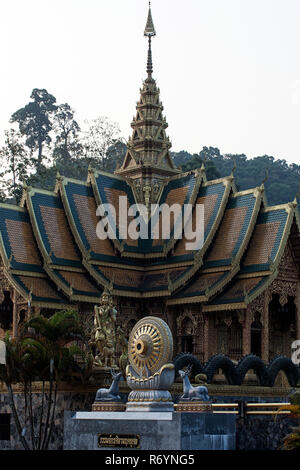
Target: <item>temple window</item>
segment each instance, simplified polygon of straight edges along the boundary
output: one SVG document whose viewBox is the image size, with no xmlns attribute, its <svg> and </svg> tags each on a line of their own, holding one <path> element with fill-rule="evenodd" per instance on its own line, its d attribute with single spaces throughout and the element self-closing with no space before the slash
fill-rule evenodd
<svg viewBox="0 0 300 470">
<path fill-rule="evenodd" d="M 4 299 L 0 306 L 0 326 L 4 331 L 8 330 L 12 328 L 13 318 L 13 303 L 10 296 L 10 292 L 8 291 L 4 291 Z"/>
<path fill-rule="evenodd" d="M 217 353 L 220 354 L 228 354 L 228 326 L 223 322 L 217 326 Z"/>
<path fill-rule="evenodd" d="M 242 356 L 242 334 L 243 328 L 242 330 L 242 325 L 239 323 L 237 318 L 234 318 L 228 330 L 229 335 L 228 342 L 229 343 L 228 348 L 228 354 L 231 359 L 235 360 L 239 360 Z"/>
</svg>

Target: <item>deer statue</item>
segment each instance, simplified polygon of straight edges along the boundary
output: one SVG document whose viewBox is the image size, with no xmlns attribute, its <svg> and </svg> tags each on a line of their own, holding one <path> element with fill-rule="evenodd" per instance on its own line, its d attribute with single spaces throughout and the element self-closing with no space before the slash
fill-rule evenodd
<svg viewBox="0 0 300 470">
<path fill-rule="evenodd" d="M 180 400 L 189 401 L 210 401 L 210 396 L 209 398 L 207 387 L 203 386 L 201 386 L 193 387 L 190 382 L 189 377 L 188 377 L 192 369 L 192 366 L 189 366 L 186 371 L 180 370 L 179 369 L 179 373 L 183 381 L 183 394 L 180 399 Z"/>
<path fill-rule="evenodd" d="M 117 373 L 113 370 L 111 368 L 111 374 L 113 378 L 113 381 L 109 389 L 103 388 L 98 389 L 97 393 L 96 394 L 95 402 L 99 402 L 106 401 L 110 402 L 117 401 L 121 401 L 121 397 L 119 395 L 119 381 L 122 376 L 122 372 Z"/>
</svg>

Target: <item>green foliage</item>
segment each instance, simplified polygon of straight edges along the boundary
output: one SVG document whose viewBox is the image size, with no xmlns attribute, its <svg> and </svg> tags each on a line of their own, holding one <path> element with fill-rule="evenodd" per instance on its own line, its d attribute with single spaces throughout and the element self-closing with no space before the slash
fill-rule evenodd
<svg viewBox="0 0 300 470">
<path fill-rule="evenodd" d="M 213 161 L 209 160 L 205 162 L 205 157 L 202 156 L 200 151 L 200 154 L 195 154 L 191 157 L 192 158 L 182 165 L 181 166 L 183 172 L 192 170 L 193 169 L 199 168 L 205 163 L 206 176 L 208 180 L 216 179 L 220 177 L 220 174 L 217 169 Z"/>
<path fill-rule="evenodd" d="M 300 174 L 300 165 L 294 164 L 288 164 L 284 159 L 276 159 L 272 156 L 264 155 L 249 159 L 243 154 L 233 154 L 221 155 L 219 149 L 212 147 L 204 147 L 199 154 L 193 155 L 182 152 L 173 154 L 174 160 L 177 165 L 187 170 L 200 167 L 204 159 L 207 172 L 207 178 L 212 179 L 229 175 L 236 164 L 236 168 L 234 173 L 236 184 L 239 190 L 243 190 L 259 186 L 264 180 L 266 176 L 266 170 L 268 170 L 268 177 L 265 183 L 265 187 L 268 204 L 273 205 L 285 203 L 293 200 L 298 189 Z"/>
<path fill-rule="evenodd" d="M 44 144 L 50 144 L 51 138 L 49 134 L 52 128 L 51 116 L 58 107 L 54 104 L 56 100 L 54 96 L 50 94 L 44 89 L 33 89 L 32 93 L 30 97 L 32 100 L 26 105 L 14 113 L 11 118 L 11 122 L 18 122 L 20 133 L 26 137 L 26 145 L 33 151 L 38 149 L 37 162 L 37 167 L 42 163 L 43 155 L 42 153 Z"/>
<path fill-rule="evenodd" d="M 63 164 L 68 163 L 69 160 L 78 158 L 82 155 L 83 149 L 79 136 L 80 128 L 77 122 L 74 118 L 74 112 L 69 105 L 66 103 L 58 106 L 53 119 L 53 127 L 56 137 L 53 153 L 54 161 L 59 162 Z"/>
<path fill-rule="evenodd" d="M 300 427 L 292 427 L 292 433 L 288 434 L 284 439 L 282 448 L 285 450 L 300 450 Z M 299 391 L 291 396 L 291 405 L 284 405 L 278 410 L 281 411 L 285 410 L 290 412 L 288 415 L 289 418 L 298 420 L 300 423 L 300 412 L 299 395 Z"/>
<path fill-rule="evenodd" d="M 284 450 L 300 450 L 300 428 L 296 428 L 295 432 L 289 434 L 284 440 L 284 447 L 283 445 Z"/>
<path fill-rule="evenodd" d="M 10 403 L 20 439 L 25 449 L 30 450 L 30 443 L 23 432 L 29 422 L 31 445 L 32 450 L 48 449 L 54 421 L 57 395 L 57 389 L 59 381 L 87 381 L 92 371 L 92 361 L 89 355 L 70 342 L 76 340 L 84 340 L 82 330 L 77 312 L 70 310 L 56 312 L 50 319 L 42 316 L 34 317 L 24 325 L 22 336 L 12 339 L 8 334 L 5 338 L 6 352 L 6 365 L 0 365 L 0 380 L 6 384 L 10 399 Z M 23 383 L 24 393 L 24 408 L 23 427 L 21 423 L 21 417 L 15 406 L 12 384 Z M 37 380 L 42 381 L 42 393 L 41 406 L 38 410 L 33 410 L 32 383 Z M 49 382 L 49 393 L 46 394 L 45 381 Z M 80 356 L 80 363 L 75 359 Z"/>
<path fill-rule="evenodd" d="M 28 177 L 31 166 L 31 160 L 29 155 L 22 142 L 21 135 L 13 129 L 8 130 L 10 131 L 5 131 L 5 141 L 4 145 L 0 150 L 0 160 L 1 170 L 0 177 L 2 180 L 2 192 L 3 194 L 1 199 L 5 199 L 4 194 L 8 194 L 15 202 L 19 202 L 22 191 L 22 184 Z"/>
<path fill-rule="evenodd" d="M 88 126 L 88 130 L 85 134 L 85 137 L 83 143 L 85 151 L 85 158 L 89 159 L 95 166 L 95 167 L 103 170 L 107 169 L 108 161 L 113 153 L 109 153 L 109 149 L 120 141 L 120 130 L 117 124 L 111 121 L 106 117 L 101 117 L 85 122 Z M 115 171 L 116 163 L 115 161 L 113 171 Z"/>
<path fill-rule="evenodd" d="M 290 398 L 290 401 L 292 405 L 298 405 L 300 410 L 300 391 L 299 387 L 296 391 L 296 392 L 293 393 Z"/>
<path fill-rule="evenodd" d="M 74 112 L 68 103 L 56 105 L 56 98 L 44 89 L 33 89 L 31 96 L 31 101 L 12 115 L 11 121 L 19 124 L 19 134 L 12 130 L 7 133 L 5 145 L 0 152 L 1 172 L 0 202 L 8 197 L 12 202 L 19 201 L 22 191 L 22 180 L 30 186 L 53 190 L 55 184 L 57 172 L 67 177 L 85 180 L 89 166 L 112 173 L 122 163 L 127 147 L 120 137 L 119 126 L 104 116 L 85 122 L 87 128 L 83 132 L 74 117 Z M 300 165 L 287 163 L 284 159 L 276 159 L 272 156 L 264 155 L 249 159 L 243 154 L 221 154 L 219 149 L 214 147 L 204 147 L 198 154 L 191 154 L 184 150 L 172 153 L 175 165 L 185 171 L 198 168 L 205 164 L 207 180 L 211 180 L 230 175 L 234 168 L 235 180 L 238 191 L 259 186 L 265 179 L 267 169 L 269 177 L 265 182 L 266 197 L 269 205 L 281 204 L 293 200 L 298 188 L 300 173 Z M 33 154 L 38 149 L 38 155 Z"/>
<path fill-rule="evenodd" d="M 84 357 L 84 353 L 73 344 L 69 349 L 66 345 L 75 340 L 79 340 L 84 341 L 83 331 L 80 325 L 78 313 L 67 309 L 66 311 L 59 311 L 48 319 L 42 316 L 35 317 L 25 323 L 22 337 L 11 339 L 8 335 L 5 340 L 7 360 L 6 371 L 4 375 L 2 370 L 2 379 L 11 384 L 13 383 L 38 379 L 43 380 L 49 380 L 50 375 L 50 360 L 54 359 L 54 374 L 55 380 L 59 381 L 63 375 L 64 380 L 72 380 L 72 375 L 73 371 L 78 372 L 78 368 L 73 356 L 78 354 Z"/>
<path fill-rule="evenodd" d="M 83 340 L 83 331 L 81 326 L 80 326 L 78 313 L 71 310 L 62 310 L 57 312 L 52 316 L 49 319 L 42 316 L 38 316 L 33 318 L 26 323 L 24 327 L 24 333 L 33 333 L 42 336 L 49 341 L 57 342 L 61 345 L 77 338 Z"/>
</svg>

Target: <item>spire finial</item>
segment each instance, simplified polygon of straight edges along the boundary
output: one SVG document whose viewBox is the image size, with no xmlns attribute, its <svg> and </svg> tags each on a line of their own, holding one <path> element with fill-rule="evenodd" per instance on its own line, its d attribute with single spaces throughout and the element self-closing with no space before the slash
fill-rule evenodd
<svg viewBox="0 0 300 470">
<path fill-rule="evenodd" d="M 147 71 L 149 78 L 152 74 L 153 70 L 152 60 L 151 41 L 152 37 L 156 36 L 156 33 L 153 22 L 151 10 L 151 3 L 149 0 L 149 8 L 147 21 L 146 26 L 144 32 L 144 36 L 149 38 L 148 39 L 148 45 L 149 43 L 148 50 Z"/>
</svg>

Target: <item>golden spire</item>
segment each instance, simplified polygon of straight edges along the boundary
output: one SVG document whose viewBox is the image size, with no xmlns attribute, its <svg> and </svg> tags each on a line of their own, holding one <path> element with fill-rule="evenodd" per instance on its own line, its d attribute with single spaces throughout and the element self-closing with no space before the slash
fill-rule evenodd
<svg viewBox="0 0 300 470">
<path fill-rule="evenodd" d="M 144 36 L 149 38 L 148 39 L 148 43 L 149 45 L 148 50 L 147 71 L 149 77 L 151 77 L 153 70 L 152 59 L 151 42 L 151 38 L 157 35 L 154 26 L 151 10 L 151 3 L 149 0 L 149 8 L 147 21 L 146 26 L 144 32 Z"/>
</svg>

